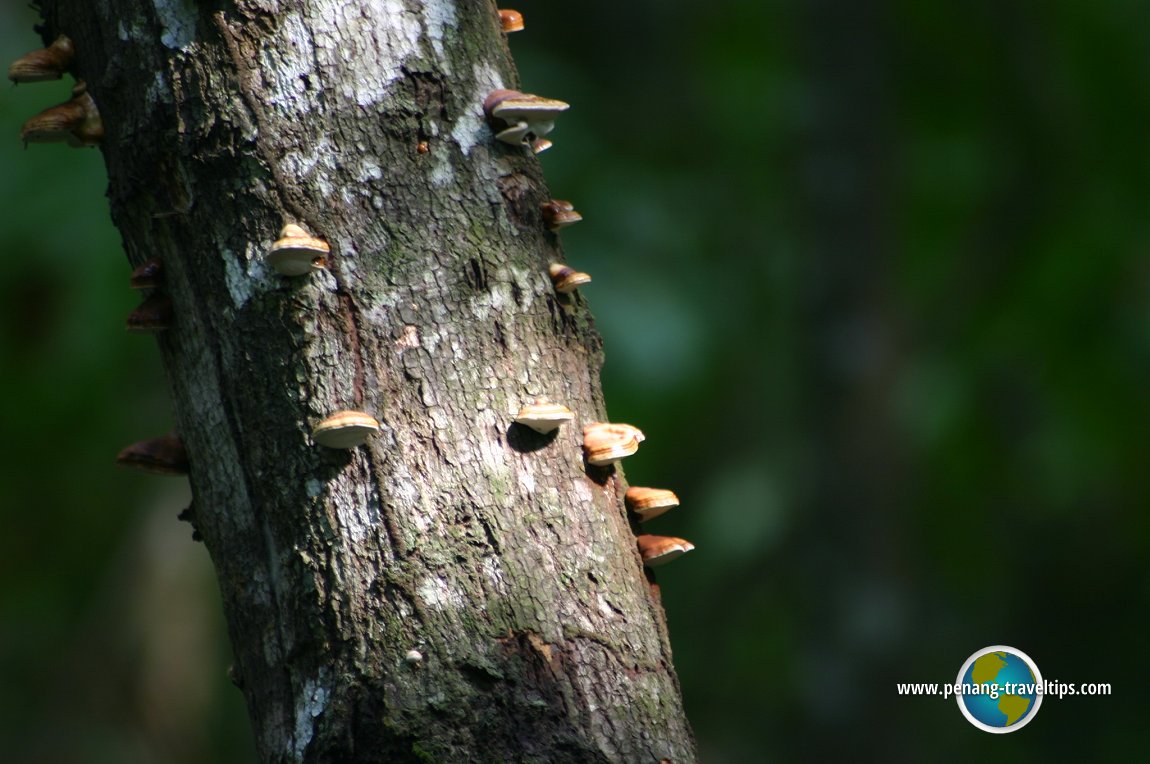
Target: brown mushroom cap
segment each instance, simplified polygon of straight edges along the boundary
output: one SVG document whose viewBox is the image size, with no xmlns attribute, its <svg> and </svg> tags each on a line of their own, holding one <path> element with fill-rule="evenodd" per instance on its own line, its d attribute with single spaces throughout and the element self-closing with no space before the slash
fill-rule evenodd
<svg viewBox="0 0 1150 764">
<path fill-rule="evenodd" d="M 502 28 L 504 32 L 509 33 L 521 31 L 525 28 L 523 16 L 519 11 L 508 9 L 499 9 L 499 14 Z"/>
<path fill-rule="evenodd" d="M 553 232 L 578 222 L 583 219 L 581 214 L 577 212 L 570 201 L 552 199 L 542 205 L 542 212 L 544 221 L 548 228 Z"/>
<path fill-rule="evenodd" d="M 21 138 L 25 143 L 37 143 L 64 142 L 73 147 L 84 147 L 97 145 L 102 140 L 104 132 L 98 111 L 90 95 L 84 92 L 69 101 L 49 108 L 27 120 L 22 127 Z"/>
<path fill-rule="evenodd" d="M 330 251 L 330 247 L 324 240 L 313 237 L 301 227 L 295 224 L 287 224 L 281 230 L 279 239 L 270 246 L 266 260 L 279 274 L 287 276 L 301 276 L 324 267 L 324 262 Z"/>
<path fill-rule="evenodd" d="M 504 101 L 513 98 L 525 97 L 527 95 L 519 91 L 511 89 L 501 88 L 493 91 L 488 95 L 484 102 L 484 111 L 490 117 L 495 117 L 494 109 Z"/>
<path fill-rule="evenodd" d="M 331 415 L 318 424 L 312 431 L 312 438 L 318 444 L 333 449 L 349 449 L 364 444 L 369 437 L 380 430 L 379 422 L 373 417 L 362 412 L 345 410 Z"/>
<path fill-rule="evenodd" d="M 167 295 L 159 294 L 153 294 L 145 299 L 137 308 L 130 313 L 126 321 L 126 327 L 129 332 L 144 333 L 151 333 L 163 331 L 169 329 L 172 325 L 174 310 L 170 299 Z"/>
<path fill-rule="evenodd" d="M 627 424 L 605 423 L 592 423 L 584 426 L 584 450 L 588 464 L 595 466 L 606 466 L 635 453 L 639 445 L 646 437 L 639 429 Z"/>
<path fill-rule="evenodd" d="M 592 278 L 589 274 L 577 271 L 563 264 L 556 263 L 549 266 L 549 273 L 556 291 L 565 294 L 571 293 L 577 288 L 590 282 Z"/>
<path fill-rule="evenodd" d="M 188 461 L 186 452 L 179 437 L 171 433 L 164 436 L 141 441 L 131 444 L 120 451 L 116 458 L 118 465 L 160 475 L 183 475 L 188 473 Z"/>
<path fill-rule="evenodd" d="M 664 564 L 695 548 L 693 544 L 681 538 L 644 534 L 636 537 L 639 551 L 645 565 L 649 567 L 656 567 Z"/>
<path fill-rule="evenodd" d="M 70 137 L 72 128 L 83 119 L 83 108 L 80 104 L 70 101 L 47 109 L 27 120 L 21 128 L 21 140 L 26 143 L 39 143 L 66 142 Z"/>
<path fill-rule="evenodd" d="M 638 516 L 642 523 L 661 515 L 679 505 L 679 499 L 675 493 L 666 489 L 632 486 L 626 491 L 625 500 L 628 509 Z"/>
<path fill-rule="evenodd" d="M 158 258 L 151 258 L 133 270 L 130 275 L 129 282 L 130 289 L 139 289 L 154 288 L 159 286 L 162 273 L 162 261 Z"/>
<path fill-rule="evenodd" d="M 72 90 L 72 98 L 67 102 L 48 108 L 27 120 L 22 127 L 21 138 L 26 143 L 64 142 L 73 147 L 86 147 L 98 145 L 104 137 L 104 130 L 99 112 L 93 99 L 87 92 L 87 86 L 83 80 L 78 80 Z"/>
<path fill-rule="evenodd" d="M 8 77 L 15 83 L 31 83 L 55 80 L 61 78 L 70 65 L 74 54 L 74 47 L 71 40 L 66 35 L 60 35 L 50 46 L 27 53 L 12 63 L 8 71 Z"/>
</svg>

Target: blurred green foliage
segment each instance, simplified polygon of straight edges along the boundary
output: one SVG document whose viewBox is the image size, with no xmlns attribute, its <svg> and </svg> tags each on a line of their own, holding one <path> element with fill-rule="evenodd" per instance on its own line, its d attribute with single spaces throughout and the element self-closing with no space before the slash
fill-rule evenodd
<svg viewBox="0 0 1150 764">
<path fill-rule="evenodd" d="M 675 488 L 684 505 L 651 530 L 692 539 L 698 551 L 658 572 L 685 698 L 706 761 L 1127 761 L 1142 750 L 1147 701 L 1136 698 L 1136 680 L 1150 672 L 1145 640 L 1150 550 L 1150 258 L 1150 55 L 1145 44 L 1150 4 L 1128 0 L 989 1 L 734 0 L 706 8 L 693 4 L 591 2 L 523 6 L 528 30 L 510 38 L 526 90 L 573 102 L 542 159 L 554 196 L 573 200 L 587 221 L 562 234 L 569 261 L 596 276 L 585 290 L 606 343 L 605 384 L 612 418 L 640 424 L 650 437 L 626 469 L 631 483 Z M 0 359 L 5 449 L 0 544 L 0 748 L 11 761 L 250 761 L 253 756 L 239 695 L 225 684 L 228 651 L 206 556 L 174 518 L 187 499 L 167 483 L 117 473 L 109 464 L 120 445 L 167 429 L 171 418 L 155 349 L 120 328 L 135 299 L 124 287 L 127 266 L 107 217 L 100 152 L 18 144 L 19 122 L 68 93 L 66 83 L 6 90 L 0 103 L 0 195 L 5 246 L 0 266 Z M 1051 680 L 1113 683 L 1114 697 L 1048 700 L 1023 732 L 991 737 L 966 724 L 952 700 L 897 697 L 895 682 L 950 682 L 969 653 L 997 642 L 1020 647 Z M 31 13 L 0 9 L 0 48 L 8 60 L 34 46 Z"/>
</svg>

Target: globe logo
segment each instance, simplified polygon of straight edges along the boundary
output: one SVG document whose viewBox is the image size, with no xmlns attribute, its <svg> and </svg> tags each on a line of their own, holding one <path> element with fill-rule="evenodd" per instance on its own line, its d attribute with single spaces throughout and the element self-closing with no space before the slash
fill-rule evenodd
<svg viewBox="0 0 1150 764">
<path fill-rule="evenodd" d="M 956 693 L 959 707 L 963 714 L 974 726 L 991 733 L 1008 733 L 1020 729 L 1033 719 L 1042 701 L 1043 683 L 1040 672 L 1032 659 L 1020 650 L 1008 646 L 996 645 L 977 651 L 966 660 L 958 674 L 957 685 L 961 687 L 961 692 Z"/>
</svg>

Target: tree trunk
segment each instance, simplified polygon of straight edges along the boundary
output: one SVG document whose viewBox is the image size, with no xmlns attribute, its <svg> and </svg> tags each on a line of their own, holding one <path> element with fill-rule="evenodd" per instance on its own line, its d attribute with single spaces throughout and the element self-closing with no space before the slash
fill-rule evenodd
<svg viewBox="0 0 1150 764">
<path fill-rule="evenodd" d="M 86 81 L 103 117 L 111 210 L 132 265 L 160 257 L 175 324 L 159 338 L 180 432 L 190 457 L 195 521 L 217 569 L 237 664 L 262 761 L 290 761 L 692 761 L 694 746 L 682 709 L 657 590 L 645 576 L 622 504 L 622 474 L 584 466 L 581 424 L 606 419 L 599 382 L 600 344 L 583 301 L 555 295 L 546 268 L 562 254 L 541 220 L 540 206 L 550 195 L 532 154 L 494 142 L 481 107 L 488 92 L 517 81 L 491 2 L 374 0 L 154 0 L 43 0 L 46 41 L 66 32 L 77 44 L 74 72 Z M 295 280 L 276 275 L 262 257 L 286 222 L 297 222 L 332 244 L 328 268 Z M 317 421 L 340 409 L 359 409 L 379 418 L 383 431 L 367 445 L 350 451 L 319 448 L 309 436 Z M 509 424 L 520 405 L 539 394 L 570 406 L 577 419 L 551 439 Z"/>
</svg>

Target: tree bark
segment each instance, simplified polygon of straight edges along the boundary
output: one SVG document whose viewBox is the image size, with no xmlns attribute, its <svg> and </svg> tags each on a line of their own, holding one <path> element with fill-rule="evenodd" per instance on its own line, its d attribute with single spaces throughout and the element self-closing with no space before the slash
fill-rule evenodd
<svg viewBox="0 0 1150 764">
<path fill-rule="evenodd" d="M 235 654 L 235 672 L 247 700 L 260 758 L 266 762 L 327 761 L 692 761 L 695 749 L 683 712 L 657 591 L 643 570 L 622 504 L 623 475 L 584 466 L 581 424 L 606 418 L 598 377 L 602 346 L 581 297 L 567 302 L 554 293 L 546 271 L 561 249 L 541 221 L 540 206 L 549 196 L 535 157 L 495 142 L 481 114 L 486 93 L 517 81 L 492 2 L 376 0 L 152 0 L 43 0 L 45 41 L 66 33 L 76 42 L 75 76 L 85 79 L 103 117 L 111 210 L 132 265 L 159 256 L 175 312 L 174 326 L 158 338 L 181 435 L 190 457 L 195 523 L 216 566 Z M 262 257 L 284 223 L 298 222 L 333 245 L 327 269 L 296 280 L 277 276 Z M 327 450 L 311 442 L 310 429 L 326 415 L 345 408 L 369 412 L 384 425 L 380 436 L 352 451 Z M 548 438 L 509 424 L 521 404 L 542 394 L 574 409 L 576 422 Z"/>
</svg>

